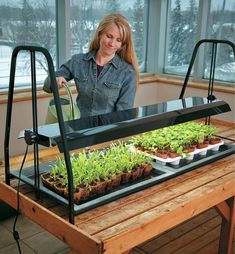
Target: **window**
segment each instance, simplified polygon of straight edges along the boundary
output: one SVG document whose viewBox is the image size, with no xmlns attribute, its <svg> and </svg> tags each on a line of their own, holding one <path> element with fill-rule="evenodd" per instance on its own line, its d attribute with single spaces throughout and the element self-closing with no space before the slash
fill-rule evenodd
<svg viewBox="0 0 235 254">
<path fill-rule="evenodd" d="M 127 18 L 131 26 L 139 64 L 143 71 L 145 58 L 145 45 L 146 37 L 144 33 L 146 29 L 146 22 L 144 22 L 146 11 L 146 7 L 145 0 L 135 0 L 123 2 L 122 0 L 72 0 L 69 2 L 62 0 L 57 2 L 57 8 L 54 0 L 20 0 L 18 1 L 1 1 L 0 7 L 0 91 L 8 87 L 10 70 L 11 53 L 16 45 L 23 44 L 37 45 L 47 48 L 52 56 L 55 66 L 62 63 L 73 54 L 87 51 L 89 42 L 100 20 L 109 13 L 114 12 L 120 12 Z M 28 52 L 21 52 L 17 58 L 16 87 L 25 87 L 30 81 L 30 56 Z M 36 53 L 36 62 L 38 83 L 41 84 L 47 75 L 47 67 L 46 62 L 42 55 Z M 63 32 L 62 30 L 68 20 L 70 20 L 70 31 Z M 70 34 L 71 42 L 66 41 L 69 39 L 63 37 Z M 57 49 L 57 40 L 59 47 L 66 49 Z M 56 15 L 58 15 L 58 22 L 56 22 Z M 67 6 L 71 6 L 68 11 Z M 59 14 L 55 14 L 57 9 Z M 59 29 L 56 29 L 57 23 Z M 64 52 L 70 52 L 68 55 Z"/>
<path fill-rule="evenodd" d="M 55 10 L 55 0 L 43 0 L 33 1 L 25 0 L 23 1 L 1 1 L 0 8 L 0 90 L 8 87 L 10 70 L 11 53 L 16 45 L 28 44 L 41 46 L 47 48 L 55 61 L 56 61 L 56 33 Z M 30 66 L 29 53 L 21 51 L 17 59 L 17 66 L 15 83 L 17 87 L 25 86 L 29 81 Z M 41 54 L 36 54 L 36 65 L 38 76 L 38 80 L 36 81 L 44 80 L 47 74 L 47 66 L 45 66 L 45 61 Z"/>
<path fill-rule="evenodd" d="M 235 43 L 235 5 L 234 0 L 130 0 L 126 1 L 120 0 L 20 0 L 11 1 L 2 0 L 0 4 L 0 92 L 8 87 L 9 79 L 11 54 L 14 47 L 20 44 L 35 44 L 47 48 L 53 58 L 55 69 L 73 54 L 88 51 L 88 45 L 99 22 L 107 14 L 113 12 L 119 12 L 126 16 L 132 28 L 134 42 L 139 64 L 140 72 L 161 73 L 185 76 L 195 44 L 201 39 L 208 38 L 225 39 Z M 227 45 L 218 47 L 215 78 L 223 82 L 234 82 L 235 64 L 232 49 Z M 16 86 L 20 88 L 26 86 L 30 78 L 29 54 L 23 52 L 19 55 L 16 82 Z M 207 46 L 204 51 L 205 55 L 195 63 L 193 75 L 195 79 L 208 78 L 210 62 L 209 58 L 211 49 Z M 38 83 L 42 83 L 47 75 L 47 67 L 42 56 L 36 54 L 37 62 Z"/>
<path fill-rule="evenodd" d="M 211 1 L 207 0 L 168 0 L 168 11 L 166 24 L 167 24 L 165 57 L 164 72 L 167 74 L 172 74 L 185 76 L 187 71 L 194 47 L 197 41 L 201 39 L 209 39 L 228 40 L 235 43 L 235 4 L 233 0 L 215 0 Z M 235 82 L 235 61 L 231 45 L 219 44 L 217 51 L 217 56 L 215 72 L 215 79 L 219 81 L 231 82 Z M 198 66 L 194 66 L 197 70 L 197 78 L 203 78 L 208 79 L 210 70 L 211 60 L 211 46 L 206 45 L 203 55 L 198 62 Z"/>
<path fill-rule="evenodd" d="M 169 0 L 168 3 L 168 8 L 167 31 L 167 43 L 165 65 L 164 72 L 172 74 L 185 75 L 191 58 L 193 48 L 196 43 L 196 37 L 198 29 L 198 18 L 199 0 Z"/>
<path fill-rule="evenodd" d="M 232 0 L 215 0 L 211 2 L 209 20 L 209 24 L 207 33 L 209 38 L 215 39 L 219 39 L 228 40 L 235 43 L 235 2 Z M 217 50 L 217 59 L 215 71 L 215 77 L 217 80 L 231 82 L 235 82 L 235 61 L 233 52 L 231 46 L 224 44 L 219 46 Z M 205 67 L 204 77 L 208 79 L 208 70 L 210 65 L 210 61 L 206 58 L 204 63 Z M 208 47 L 207 50 L 207 55 L 209 55 L 212 49 Z"/>
<path fill-rule="evenodd" d="M 143 71 L 145 59 L 145 53 L 146 37 L 144 33 L 146 31 L 145 12 L 146 5 L 144 0 L 137 0 L 127 1 L 123 2 L 123 0 L 92 0 L 88 1 L 84 0 L 72 0 L 71 3 L 71 18 L 70 25 L 72 33 L 71 36 L 72 45 L 71 50 L 71 54 L 82 52 L 87 52 L 89 43 L 101 19 L 105 16 L 111 13 L 117 12 L 123 14 L 127 18 L 132 29 L 132 33 L 139 65 L 141 70 Z"/>
</svg>

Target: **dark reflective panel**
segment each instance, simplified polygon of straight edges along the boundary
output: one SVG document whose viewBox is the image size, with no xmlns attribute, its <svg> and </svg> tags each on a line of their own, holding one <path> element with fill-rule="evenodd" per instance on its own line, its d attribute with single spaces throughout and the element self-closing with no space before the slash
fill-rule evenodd
<svg viewBox="0 0 235 254">
<path fill-rule="evenodd" d="M 188 108 L 194 107 L 200 105 L 207 104 L 207 100 L 203 98 L 197 97 L 192 97 L 184 99 L 164 102 L 157 104 L 149 105 L 131 109 L 127 110 L 114 112 L 90 117 L 85 117 L 71 121 L 66 122 L 67 130 L 68 132 L 73 131 L 77 131 L 81 130 L 88 129 L 100 126 L 108 125 L 125 121 L 129 121 L 151 116 L 183 109 Z"/>
<path fill-rule="evenodd" d="M 210 103 L 206 98 L 196 97 L 191 97 L 189 98 L 181 99 L 154 104 L 117 112 L 83 118 L 71 121 L 65 122 L 66 137 L 69 144 L 69 149 L 74 149 L 120 138 L 133 135 L 144 132 L 165 127 L 184 122 L 190 121 L 204 117 L 218 114 L 229 111 L 231 110 L 228 104 L 220 100 L 216 100 Z M 60 133 L 58 124 L 52 124 L 38 127 L 40 143 L 44 145 L 57 145 L 62 152 L 63 148 L 61 142 Z"/>
</svg>

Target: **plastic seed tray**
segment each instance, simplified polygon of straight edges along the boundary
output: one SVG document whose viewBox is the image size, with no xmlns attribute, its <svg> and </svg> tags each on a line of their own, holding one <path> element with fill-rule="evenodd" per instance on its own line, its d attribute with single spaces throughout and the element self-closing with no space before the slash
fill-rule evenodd
<svg viewBox="0 0 235 254">
<path fill-rule="evenodd" d="M 175 166 L 179 165 L 182 160 L 191 161 L 195 158 L 195 156 L 199 157 L 203 157 L 207 155 L 208 151 L 212 152 L 210 153 L 215 153 L 219 151 L 220 145 L 221 147 L 224 143 L 222 140 L 221 142 L 216 144 L 212 145 L 209 144 L 207 147 L 200 149 L 195 149 L 194 151 L 187 154 L 183 154 L 183 156 L 179 156 L 174 158 L 171 158 L 169 157 L 165 159 L 146 152 L 145 154 L 150 157 L 152 158 L 158 163 L 162 165 L 166 165 L 166 164 Z M 135 151 L 142 152 L 134 147 L 135 146 L 130 146 L 131 151 Z"/>
<path fill-rule="evenodd" d="M 206 148 L 200 149 L 195 150 L 192 155 L 193 159 L 189 160 L 183 157 L 170 159 L 172 158 L 164 159 L 166 160 L 154 156 L 152 163 L 154 169 L 151 175 L 136 182 L 125 184 L 114 190 L 102 196 L 98 196 L 93 199 L 87 201 L 83 203 L 77 204 L 74 205 L 74 214 L 78 214 L 91 209 L 138 191 L 142 190 L 149 187 L 167 180 L 176 176 L 220 159 L 231 154 L 234 154 L 235 150 L 235 146 L 233 145 L 225 144 L 221 143 Z M 53 191 L 43 186 L 41 179 L 39 182 L 39 186 L 36 188 L 35 181 L 34 168 L 27 168 L 22 171 L 21 180 L 33 186 L 40 191 L 56 199 L 58 202 L 68 206 L 69 204 L 67 199 L 59 195 Z M 47 173 L 50 168 L 51 163 L 40 164 L 40 174 Z M 19 171 L 14 171 L 12 174 L 14 177 L 19 178 Z M 142 152 L 131 146 L 130 149 L 135 149 L 135 151 Z M 176 164 L 176 160 L 180 160 L 178 164 Z M 205 156 L 201 154 L 206 152 Z"/>
</svg>

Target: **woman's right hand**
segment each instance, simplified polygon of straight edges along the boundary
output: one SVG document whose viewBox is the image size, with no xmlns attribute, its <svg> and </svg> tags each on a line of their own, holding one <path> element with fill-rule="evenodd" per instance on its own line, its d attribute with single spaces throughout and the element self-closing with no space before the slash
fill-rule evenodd
<svg viewBox="0 0 235 254">
<path fill-rule="evenodd" d="M 67 83 L 67 82 L 64 77 L 56 77 L 57 84 L 59 88 L 62 88 L 64 86 L 61 84 L 66 83 Z"/>
</svg>

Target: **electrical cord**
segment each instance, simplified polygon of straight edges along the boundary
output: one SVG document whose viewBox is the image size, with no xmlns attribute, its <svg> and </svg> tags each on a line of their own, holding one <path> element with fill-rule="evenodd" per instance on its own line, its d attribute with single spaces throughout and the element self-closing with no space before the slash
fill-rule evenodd
<svg viewBox="0 0 235 254">
<path fill-rule="evenodd" d="M 18 181 L 17 190 L 17 210 L 14 222 L 13 229 L 13 236 L 17 244 L 18 249 L 19 253 L 20 254 L 21 254 L 21 250 L 19 242 L 20 237 L 18 231 L 16 229 L 16 225 L 19 214 L 20 209 L 19 208 L 20 202 L 19 198 L 19 194 L 20 182 L 21 174 L 23 167 L 28 151 L 28 146 L 27 144 L 23 160 L 20 168 Z"/>
</svg>

